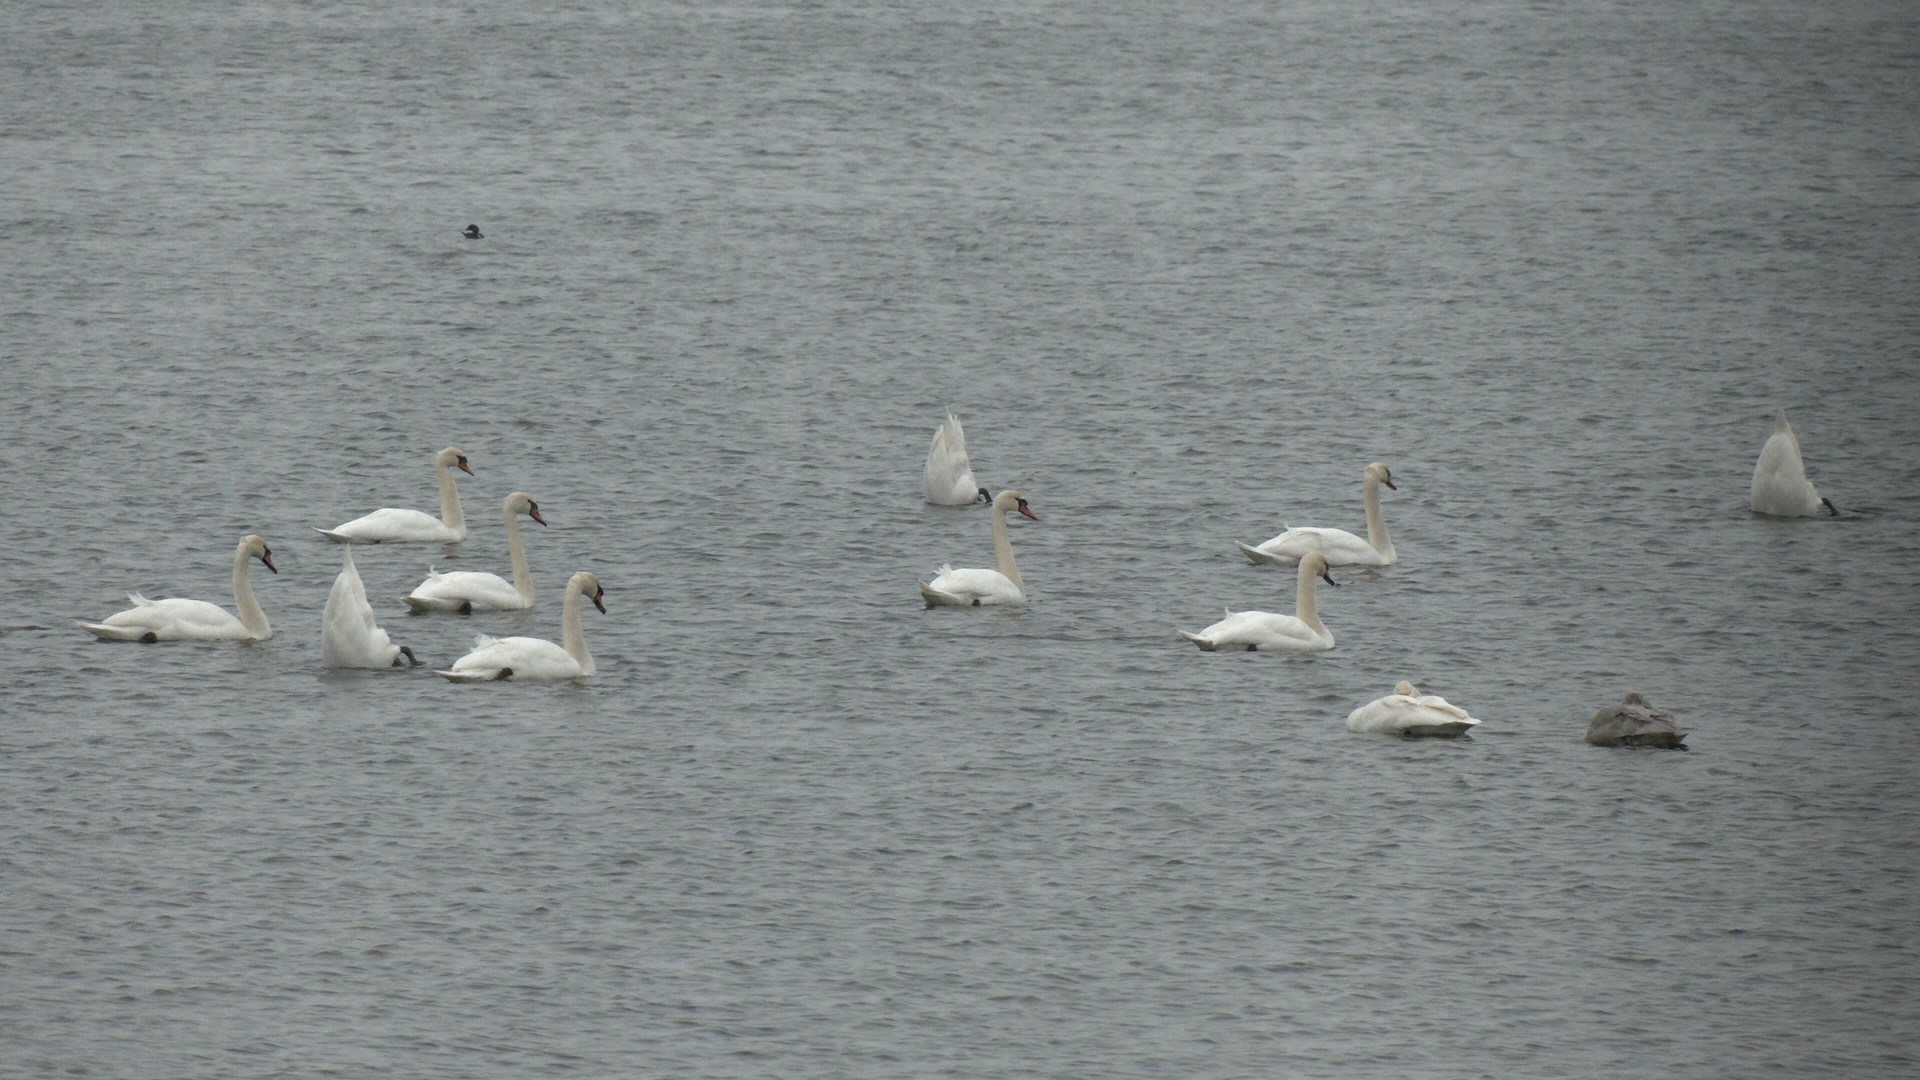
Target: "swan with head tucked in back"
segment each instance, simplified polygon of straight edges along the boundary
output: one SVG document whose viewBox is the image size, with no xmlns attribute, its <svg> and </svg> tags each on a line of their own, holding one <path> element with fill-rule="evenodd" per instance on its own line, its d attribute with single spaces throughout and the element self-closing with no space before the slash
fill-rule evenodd
<svg viewBox="0 0 1920 1080">
<path fill-rule="evenodd" d="M 581 625 L 580 607 L 582 596 L 588 597 L 599 611 L 604 613 L 603 590 L 596 575 L 584 571 L 575 573 L 569 581 L 563 603 L 563 646 L 547 640 L 524 637 L 497 639 L 484 635 L 477 636 L 474 649 L 456 661 L 452 669 L 435 672 L 454 682 L 523 681 L 546 682 L 594 676 L 596 668 L 585 641 Z"/>
<path fill-rule="evenodd" d="M 1645 747 L 1686 750 L 1683 740 L 1689 732 L 1678 728 L 1670 712 L 1652 707 L 1638 692 L 1629 692 L 1621 704 L 1603 708 L 1594 714 L 1585 735 L 1585 741 L 1590 744 L 1608 747 Z"/>
<path fill-rule="evenodd" d="M 232 582 L 238 618 L 214 603 L 177 598 L 152 601 L 135 592 L 128 597 L 135 607 L 117 613 L 98 623 L 77 623 L 101 639 L 151 642 L 178 640 L 265 640 L 271 637 L 271 627 L 249 584 L 249 560 L 256 559 L 277 575 L 266 540 L 256 534 L 242 535 L 235 550 Z"/>
<path fill-rule="evenodd" d="M 1394 734 L 1407 737 L 1455 737 L 1463 735 L 1481 722 L 1437 695 L 1420 695 L 1412 683 L 1403 680 L 1397 683 L 1393 694 L 1379 698 L 1353 711 L 1345 723 L 1352 732 Z"/>
<path fill-rule="evenodd" d="M 1308 527 L 1292 527 L 1256 547 L 1235 541 L 1238 549 L 1254 563 L 1268 562 L 1287 566 L 1309 552 L 1321 553 L 1331 566 L 1387 566 L 1398 560 L 1379 506 L 1379 484 L 1398 490 L 1386 465 L 1376 462 L 1367 466 L 1363 473 L 1364 501 L 1368 535 L 1365 540 L 1345 530 Z"/>
<path fill-rule="evenodd" d="M 1204 651 L 1318 652 L 1334 648 L 1334 637 L 1317 616 L 1316 595 L 1316 577 L 1337 586 L 1330 574 L 1326 557 L 1314 551 L 1299 559 L 1295 616 L 1259 611 L 1229 612 L 1226 617 L 1196 634 L 1180 631 L 1181 635 Z"/>
<path fill-rule="evenodd" d="M 321 639 L 323 666 L 330 669 L 351 668 L 370 668 L 381 669 L 399 666 L 403 654 L 411 666 L 418 663 L 410 648 L 393 644 L 387 632 L 378 627 L 349 548 L 346 552 L 343 567 L 332 586 L 323 614 Z"/>
<path fill-rule="evenodd" d="M 991 503 L 991 523 L 997 570 L 977 569 L 954 569 L 944 564 L 931 582 L 918 582 L 918 588 L 927 607 L 944 606 L 1018 605 L 1027 602 L 1023 582 L 1015 565 L 1007 531 L 1006 514 L 1012 509 L 1031 519 L 1039 520 L 1018 491 L 1009 489 L 1001 492 Z"/>
<path fill-rule="evenodd" d="M 946 422 L 936 429 L 925 467 L 926 502 L 940 505 L 965 505 L 992 500 L 987 489 L 977 484 L 971 471 L 961 424 L 949 409 Z"/>
<path fill-rule="evenodd" d="M 513 492 L 503 501 L 503 520 L 508 539 L 514 577 L 511 584 L 493 573 L 462 571 L 445 573 L 431 572 L 429 577 L 403 600 L 415 614 L 431 611 L 517 610 L 530 609 L 534 602 L 534 584 L 516 518 L 522 513 L 546 527 L 536 502 L 524 492 Z"/>
<path fill-rule="evenodd" d="M 465 539 L 467 530 L 456 486 L 451 471 L 454 467 L 473 475 L 466 456 L 456 448 L 448 447 L 435 457 L 436 478 L 440 494 L 441 512 L 438 518 L 417 510 L 383 508 L 343 524 L 332 530 L 316 529 L 335 543 L 429 542 L 455 543 Z"/>
<path fill-rule="evenodd" d="M 1807 478 L 1797 439 L 1784 410 L 1780 409 L 1776 415 L 1774 432 L 1764 445 L 1753 474 L 1750 491 L 1750 504 L 1753 511 L 1772 516 L 1805 517 L 1815 516 L 1823 505 L 1837 518 L 1838 512 L 1831 501 L 1821 496 Z"/>
</svg>

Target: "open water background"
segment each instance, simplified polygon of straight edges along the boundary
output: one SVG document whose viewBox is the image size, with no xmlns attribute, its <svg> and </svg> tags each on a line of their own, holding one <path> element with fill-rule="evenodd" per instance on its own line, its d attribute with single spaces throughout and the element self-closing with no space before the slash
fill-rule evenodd
<svg viewBox="0 0 1920 1080">
<path fill-rule="evenodd" d="M 0 544 L 0 1073 L 23 1076 L 1885 1076 L 1914 1073 L 1920 1016 L 1914 727 L 1920 632 L 1920 15 L 1910 3 L 1347 3 L 279 4 L 11 4 L 0 39 Z M 452 687 L 426 673 L 321 671 L 318 618 L 341 553 L 311 532 L 385 504 L 434 509 L 430 455 L 453 443 L 471 456 L 465 544 L 356 549 L 384 626 L 442 667 L 479 631 L 556 637 L 565 576 L 595 569 L 610 610 L 585 616 L 600 675 L 586 685 Z M 1320 591 L 1337 649 L 1314 657 L 1200 654 L 1176 637 L 1234 606 L 1291 611 L 1292 578 L 1234 553 L 1291 522 L 1361 529 L 1360 469 L 1378 458 L 1396 475 L 1384 509 L 1403 562 Z M 922 610 L 912 584 L 942 562 L 990 565 L 986 513 L 924 506 L 919 470 L 945 407 L 962 416 L 982 483 L 1020 488 L 1043 519 L 1013 528 L 1032 603 L 1025 611 Z M 277 633 L 265 644 L 103 645 L 71 625 L 118 609 L 127 590 L 226 602 L 234 538 L 265 533 L 282 571 L 253 578 Z M 396 600 L 434 565 L 507 572 L 499 500 L 529 490 L 553 523 L 527 536 L 540 596 L 533 613 L 410 619 Z M 1745 509 L 1752 463 L 1783 404 L 1839 520 L 1770 521 Z M 1342 718 L 1404 677 L 1485 719 L 1470 741 L 1414 744 L 1348 734 Z M 1637 689 L 1693 728 L 1688 754 L 1596 750 L 1579 741 L 1587 715 Z"/>
</svg>

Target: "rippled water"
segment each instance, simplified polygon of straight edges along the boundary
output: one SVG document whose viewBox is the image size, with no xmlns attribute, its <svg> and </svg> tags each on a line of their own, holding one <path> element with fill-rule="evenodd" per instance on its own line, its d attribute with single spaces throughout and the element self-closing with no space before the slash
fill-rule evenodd
<svg viewBox="0 0 1920 1080">
<path fill-rule="evenodd" d="M 8 487 L 0 800 L 0 1072 L 22 1075 L 256 1075 L 1883 1076 L 1914 1070 L 1920 555 L 1920 25 L 1909 5 L 1055 4 L 1036 11 L 971 4 L 300 6 L 16 6 L 0 39 L 0 299 Z M 358 549 L 383 624 L 439 667 L 482 631 L 556 637 L 566 574 L 598 572 L 609 613 L 585 615 L 600 674 L 587 685 L 452 687 L 424 672 L 325 673 L 317 622 L 341 553 L 311 532 L 384 504 L 433 508 L 431 454 L 455 443 L 471 456 L 465 544 Z M 1292 610 L 1292 577 L 1234 553 L 1291 523 L 1361 528 L 1360 468 L 1378 458 L 1395 472 L 1384 510 L 1403 562 L 1320 590 L 1337 649 L 1314 657 L 1198 653 L 1176 636 L 1234 606 Z M 946 406 L 963 417 L 982 482 L 1020 488 L 1042 518 L 1012 530 L 1033 603 L 1022 611 L 922 610 L 912 583 L 941 563 L 988 565 L 987 514 L 921 503 L 920 461 Z M 276 635 L 262 644 L 104 645 L 75 628 L 137 591 L 223 601 L 235 537 L 266 534 L 281 572 L 253 576 Z M 527 536 L 540 599 L 530 613 L 409 618 L 397 600 L 430 566 L 507 572 L 499 500 L 527 489 L 553 524 Z M 1752 464 L 1782 404 L 1840 518 L 1778 522 L 1745 510 Z M 1341 718 L 1405 677 L 1484 718 L 1470 741 L 1406 743 L 1347 734 Z M 1599 750 L 1579 741 L 1587 715 L 1637 689 L 1692 728 L 1690 754 Z"/>
</svg>

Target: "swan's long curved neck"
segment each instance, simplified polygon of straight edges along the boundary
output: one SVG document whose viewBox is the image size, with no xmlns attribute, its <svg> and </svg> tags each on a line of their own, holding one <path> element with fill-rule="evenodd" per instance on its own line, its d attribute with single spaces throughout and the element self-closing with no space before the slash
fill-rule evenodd
<svg viewBox="0 0 1920 1080">
<path fill-rule="evenodd" d="M 442 522 L 448 529 L 457 531 L 464 528 L 464 517 L 455 482 L 452 476 L 450 467 L 444 462 L 436 460 L 436 476 L 440 497 Z"/>
<path fill-rule="evenodd" d="M 1370 475 L 1365 478 L 1364 487 L 1365 510 L 1369 545 L 1384 556 L 1391 556 L 1394 551 L 1379 503 L 1379 481 Z"/>
<path fill-rule="evenodd" d="M 236 550 L 233 572 L 233 589 L 236 606 L 242 623 L 253 638 L 257 640 L 267 639 L 271 633 L 270 625 L 251 588 L 249 576 L 249 553 L 243 546 Z"/>
<path fill-rule="evenodd" d="M 1328 634 L 1317 615 L 1315 574 L 1308 569 L 1307 560 L 1302 559 L 1298 577 L 1296 608 L 1296 617 L 1320 634 Z"/>
<path fill-rule="evenodd" d="M 534 587 L 528 560 L 524 550 L 521 534 L 517 522 L 517 514 L 510 508 L 503 511 L 504 525 L 508 538 L 513 570 L 513 588 L 531 606 L 533 602 Z M 458 510 L 456 502 L 456 515 Z"/>
<path fill-rule="evenodd" d="M 997 505 L 992 508 L 991 516 L 994 547 L 998 571 L 1007 578 L 1024 594 L 1024 585 L 1016 567 L 1011 549 L 1004 509 Z"/>
<path fill-rule="evenodd" d="M 584 674 L 591 676 L 595 673 L 595 665 L 584 639 L 580 613 L 582 590 L 578 581 L 570 581 L 563 602 L 563 647 L 580 665 Z"/>
</svg>

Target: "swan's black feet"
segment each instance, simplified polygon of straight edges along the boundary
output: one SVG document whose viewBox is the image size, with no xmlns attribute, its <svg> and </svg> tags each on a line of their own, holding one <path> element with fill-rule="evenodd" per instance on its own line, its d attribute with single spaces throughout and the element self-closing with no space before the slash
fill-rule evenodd
<svg viewBox="0 0 1920 1080">
<path fill-rule="evenodd" d="M 1257 652 L 1257 645 L 1250 644 L 1247 647 L 1246 651 L 1251 652 Z"/>
<path fill-rule="evenodd" d="M 157 632 L 149 631 L 138 640 L 142 643 L 158 643 Z"/>
<path fill-rule="evenodd" d="M 400 651 L 406 658 L 408 662 L 408 666 L 418 666 L 419 662 L 409 646 L 401 646 Z M 397 667 L 401 666 L 399 658 L 396 656 L 393 666 Z"/>
<path fill-rule="evenodd" d="M 458 609 L 461 614 L 471 614 L 472 610 L 472 605 L 471 601 L 463 601 Z"/>
<path fill-rule="evenodd" d="M 496 675 L 494 681 L 506 681 L 510 679 L 513 673 L 511 667 L 503 667 Z"/>
<path fill-rule="evenodd" d="M 972 606 L 980 606 L 981 604 L 980 600 L 977 598 L 972 602 Z"/>
</svg>

